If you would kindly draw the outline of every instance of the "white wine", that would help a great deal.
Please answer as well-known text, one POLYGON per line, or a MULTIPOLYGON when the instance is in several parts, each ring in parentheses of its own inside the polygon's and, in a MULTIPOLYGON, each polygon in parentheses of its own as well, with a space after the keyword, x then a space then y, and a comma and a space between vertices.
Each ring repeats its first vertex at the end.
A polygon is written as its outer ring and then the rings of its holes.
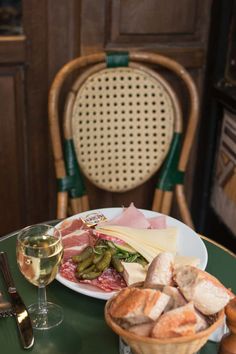
POLYGON ((37 286, 45 286, 51 282, 55 277, 58 271, 59 266, 62 258, 63 250, 62 243, 58 239, 51 235, 42 235, 38 236, 31 236, 20 241, 17 246, 17 260, 20 270, 27 280, 37 286))

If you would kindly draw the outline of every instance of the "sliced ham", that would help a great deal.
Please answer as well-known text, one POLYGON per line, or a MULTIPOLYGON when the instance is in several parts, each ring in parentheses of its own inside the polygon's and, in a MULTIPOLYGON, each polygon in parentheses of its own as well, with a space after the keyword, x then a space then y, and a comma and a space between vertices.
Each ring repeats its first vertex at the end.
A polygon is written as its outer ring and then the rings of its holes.
POLYGON ((161 216, 151 217, 153 218, 148 218, 148 222, 150 223, 150 228, 153 229, 165 229, 167 227, 166 220, 166 216, 164 215, 159 215, 161 216))
POLYGON ((129 207, 124 209, 120 215, 104 223, 100 223, 99 226, 111 225, 115 225, 124 226, 142 229, 146 229, 150 227, 150 224, 146 217, 143 214, 143 213, 136 208, 132 202, 129 207))

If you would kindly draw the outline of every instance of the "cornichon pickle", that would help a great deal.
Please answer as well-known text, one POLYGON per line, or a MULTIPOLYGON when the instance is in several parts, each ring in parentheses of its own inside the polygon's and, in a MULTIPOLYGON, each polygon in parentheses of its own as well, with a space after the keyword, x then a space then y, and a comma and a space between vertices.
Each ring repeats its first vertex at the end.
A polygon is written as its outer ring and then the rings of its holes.
POLYGON ((93 248, 90 246, 86 247, 79 255, 72 256, 72 261, 75 263, 79 263, 89 257, 93 254, 93 248))
POLYGON ((75 274, 78 279, 81 279, 83 274, 85 273, 89 273, 95 270, 95 266, 93 263, 92 265, 85 269, 79 272, 77 271, 76 270, 75 274))
POLYGON ((87 273, 83 273, 81 277, 83 279, 88 279, 90 280, 95 279, 101 275, 103 273, 100 271, 95 272, 97 271, 95 271, 94 271, 87 273))
POLYGON ((111 259, 111 263, 114 268, 120 273, 123 272, 124 268, 119 258, 114 255, 113 255, 111 259))
POLYGON ((112 256, 110 251, 105 251, 103 256, 101 260, 96 264, 96 268, 98 271, 102 271, 106 269, 108 266, 109 268, 110 261, 111 263, 111 258, 112 256))
POLYGON ((94 256, 93 263, 96 264, 103 258, 103 253, 101 254, 97 254, 94 256))
POLYGON ((76 270, 78 273, 89 267, 89 266, 93 264, 93 260, 94 256, 93 254, 91 255, 87 258, 83 260, 83 261, 79 263, 76 269, 76 270))

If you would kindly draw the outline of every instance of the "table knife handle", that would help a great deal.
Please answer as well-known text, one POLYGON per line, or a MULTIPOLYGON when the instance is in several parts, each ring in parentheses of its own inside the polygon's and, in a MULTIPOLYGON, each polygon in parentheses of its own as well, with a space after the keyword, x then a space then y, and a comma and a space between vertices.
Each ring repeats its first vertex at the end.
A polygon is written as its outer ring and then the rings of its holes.
POLYGON ((8 288, 12 287, 14 288, 15 286, 14 281, 11 274, 8 260, 6 252, 2 252, 1 250, 0 255, 0 266, 3 276, 8 288))

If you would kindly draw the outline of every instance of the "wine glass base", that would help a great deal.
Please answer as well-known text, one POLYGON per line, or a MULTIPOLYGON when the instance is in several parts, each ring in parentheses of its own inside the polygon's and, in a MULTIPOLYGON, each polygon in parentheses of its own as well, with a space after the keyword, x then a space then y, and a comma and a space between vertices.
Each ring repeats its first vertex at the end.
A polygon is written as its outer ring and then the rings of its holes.
POLYGON ((54 327, 59 325, 63 320, 64 316, 63 313, 63 309, 58 305, 48 302, 46 302, 45 306, 46 307, 42 308, 37 304, 33 304, 28 307, 28 309, 30 316, 33 328, 35 329, 42 330, 46 330, 54 327))

